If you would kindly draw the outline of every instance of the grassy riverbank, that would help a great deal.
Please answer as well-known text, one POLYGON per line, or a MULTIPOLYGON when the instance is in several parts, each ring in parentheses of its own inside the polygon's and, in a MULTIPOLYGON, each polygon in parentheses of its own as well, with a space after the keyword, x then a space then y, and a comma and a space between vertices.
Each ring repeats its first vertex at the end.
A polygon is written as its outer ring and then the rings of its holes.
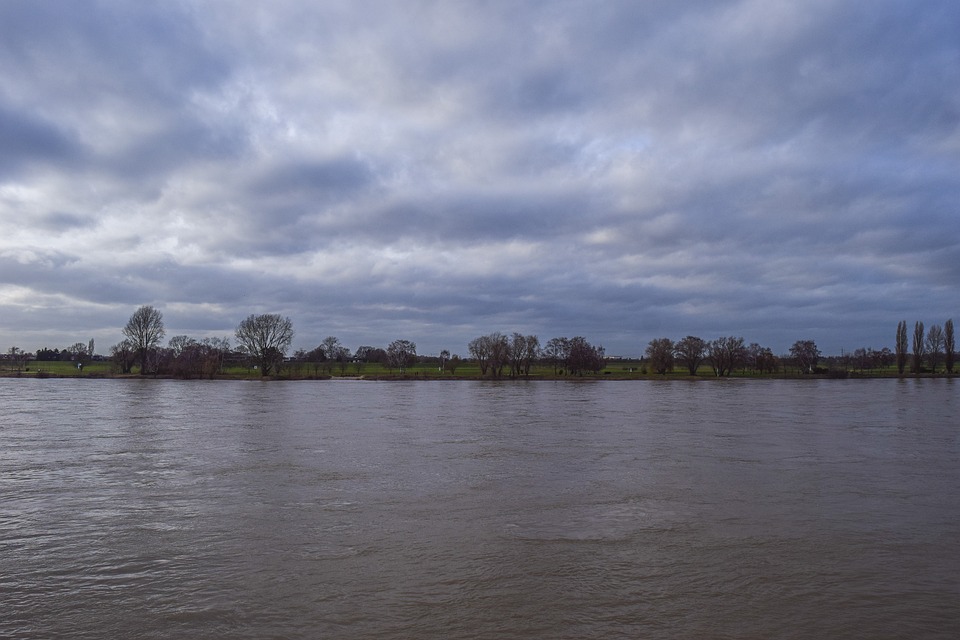
MULTIPOLYGON (((454 373, 439 370, 438 366, 424 363, 409 368, 402 373, 375 363, 349 366, 343 369, 338 366, 329 369, 306 364, 288 363, 279 374, 268 378, 272 380, 318 380, 341 379, 392 380, 452 380, 481 378, 479 367, 472 363, 461 363, 454 373)), ((640 361, 618 361, 609 363, 602 371, 578 376, 547 366, 533 367, 530 376, 516 379, 587 380, 606 380, 717 379, 710 366, 699 367, 697 376, 690 376, 686 369, 677 368, 665 375, 652 373, 640 361)), ((10 363, 0 363, 0 377, 52 378, 141 378, 136 367, 132 374, 117 374, 109 362, 91 362, 80 369, 72 362, 35 362, 20 372, 10 363)), ((895 366, 877 369, 861 370, 854 369, 821 371, 815 374, 805 374, 791 368, 773 373, 759 373, 747 370, 737 370, 729 378, 773 379, 934 377, 954 377, 946 372, 899 375, 895 366)), ((258 370, 247 367, 227 367, 214 379, 257 380, 262 378, 258 370)), ((147 377, 172 378, 168 375, 147 377)), ((502 379, 511 379, 506 374, 502 379)))

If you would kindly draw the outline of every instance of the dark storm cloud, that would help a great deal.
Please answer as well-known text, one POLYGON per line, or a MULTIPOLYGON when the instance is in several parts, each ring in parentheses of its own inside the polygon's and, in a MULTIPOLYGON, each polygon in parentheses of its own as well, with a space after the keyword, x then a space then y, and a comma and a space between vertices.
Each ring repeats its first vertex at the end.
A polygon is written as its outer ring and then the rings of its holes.
POLYGON ((782 351, 798 338, 815 338, 824 350, 886 345, 898 319, 941 321, 958 313, 960 161, 960 9, 948 1, 683 2, 278 2, 267 7, 225 1, 168 4, 7 2, 0 5, 0 303, 9 308, 0 342, 27 335, 29 309, 104 315, 101 335, 113 335, 138 303, 163 307, 172 331, 224 335, 250 312, 275 311, 292 316, 305 347, 331 334, 367 344, 408 336, 427 350, 462 350, 469 338, 494 330, 594 336, 614 353, 638 353, 653 336, 741 334, 782 351))

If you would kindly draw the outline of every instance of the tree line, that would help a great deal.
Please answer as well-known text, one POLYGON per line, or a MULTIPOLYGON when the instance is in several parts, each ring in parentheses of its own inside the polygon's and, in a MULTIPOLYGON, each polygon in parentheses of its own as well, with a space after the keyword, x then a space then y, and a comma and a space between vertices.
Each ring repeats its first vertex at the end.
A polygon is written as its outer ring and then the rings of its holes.
MULTIPOLYGON (((742 337, 722 337, 709 342, 695 336, 688 336, 676 342, 666 338, 653 339, 647 346, 645 354, 655 372, 663 375, 673 370, 678 363, 686 368, 690 375, 696 375, 700 366, 706 362, 716 376, 728 376, 737 367, 747 368, 757 373, 775 372, 782 363, 772 351, 755 343, 746 346, 742 337)), ((894 352, 886 347, 879 350, 864 348, 829 359, 844 371, 851 369, 883 369, 895 363, 899 375, 904 374, 909 360, 912 374, 937 373, 942 362, 944 371, 953 374, 956 352, 953 321, 949 318, 942 327, 935 324, 926 332, 922 321, 915 322, 911 343, 908 338, 907 321, 898 322, 894 352)), ((798 340, 789 348, 789 356, 795 368, 804 373, 824 372, 817 366, 823 357, 814 340, 798 340)))
POLYGON ((354 355, 334 337, 328 337, 317 347, 309 351, 301 349, 294 353, 292 358, 287 357, 294 335, 293 323, 290 318, 275 314, 252 314, 240 322, 235 331, 236 347, 232 347, 228 337, 197 340, 184 335, 172 336, 166 348, 160 345, 166 333, 161 312, 152 306, 146 305, 136 310, 123 329, 124 340, 110 348, 111 361, 120 373, 130 373, 137 362, 142 375, 168 374, 186 378, 197 377, 211 377, 222 372, 225 365, 243 363, 256 369, 264 377, 276 374, 288 363, 301 370, 305 363, 313 363, 315 374, 319 374, 321 365, 328 375, 334 365, 340 366, 342 374, 350 363, 377 361, 402 373, 417 360, 416 344, 408 340, 395 340, 385 349, 361 346, 354 355))
MULTIPOLYGON (((233 349, 228 338, 207 338, 199 341, 185 336, 173 336, 165 348, 160 345, 165 335, 162 312, 148 305, 136 310, 123 329, 124 340, 110 348, 110 357, 117 371, 128 374, 138 362, 141 374, 170 374, 182 377, 210 377, 221 372, 225 363, 244 361, 259 370, 261 376, 271 376, 286 366, 303 375, 304 367, 312 368, 313 375, 330 374, 335 366, 343 375, 351 365, 360 373, 364 364, 377 363, 402 374, 418 360, 415 342, 403 339, 394 340, 385 348, 361 346, 353 353, 334 336, 327 337, 313 350, 300 349, 287 357, 294 335, 291 318, 275 314, 251 315, 239 323, 234 335, 238 345, 233 349)), ((555 372, 576 375, 599 372, 605 365, 604 347, 591 345, 584 337, 550 339, 543 349, 537 336, 514 333, 510 336, 497 332, 471 340, 468 346, 470 355, 480 368, 481 375, 493 378, 529 376, 534 363, 546 362, 553 366, 555 372)), ((453 375, 462 361, 461 356, 442 350, 437 362, 441 371, 453 375)))
MULTIPOLYGON (((701 366, 707 364, 714 375, 718 377, 728 376, 737 369, 748 369, 756 373, 775 373, 782 364, 783 358, 775 356, 772 350, 757 343, 746 344, 743 337, 727 336, 708 341, 696 336, 687 336, 675 342, 667 337, 651 340, 646 347, 645 356, 654 372, 663 375, 673 371, 676 366, 683 366, 691 376, 696 376, 701 366)), ((790 356, 794 365, 803 372, 815 373, 822 354, 813 340, 799 340, 790 347, 790 356)))
MULTIPOLYGON (((245 364, 267 377, 278 373, 283 366, 292 369, 293 374, 331 375, 336 367, 343 376, 351 366, 358 375, 366 363, 377 363, 402 374, 419 360, 414 342, 400 338, 385 347, 361 346, 353 353, 332 335, 310 350, 300 349, 287 357, 295 334, 291 319, 277 314, 253 314, 241 321, 234 332, 235 348, 228 337, 195 339, 184 335, 172 336, 165 347, 161 345, 166 334, 161 311, 146 304, 135 311, 122 330, 124 340, 110 347, 110 360, 115 372, 129 374, 137 364, 141 375, 172 375, 183 378, 212 377, 223 372, 225 365, 245 364)), ((675 341, 665 337, 649 341, 641 361, 656 374, 665 375, 680 367, 694 377, 705 364, 715 377, 724 377, 739 369, 761 374, 777 372, 790 364, 803 373, 825 372, 818 366, 824 358, 814 340, 798 340, 790 347, 788 355, 776 356, 771 349, 755 343, 747 344, 743 337, 729 336, 706 340, 693 335, 675 341)), ((534 365, 551 367, 555 375, 581 376, 598 373, 608 365, 605 350, 581 336, 552 338, 542 345, 537 335, 492 333, 472 339, 467 346, 469 357, 479 368, 481 377, 528 377, 534 365)), ((909 362, 911 373, 937 373, 942 363, 945 372, 954 373, 955 354, 954 323, 948 319, 942 327, 935 324, 926 331, 923 322, 915 322, 911 343, 906 321, 898 322, 894 349, 858 349, 839 358, 827 358, 830 364, 845 368, 880 369, 895 365, 902 376, 909 362)), ((70 360, 82 367, 94 357, 94 340, 62 349, 38 349, 35 361, 70 360)), ((454 375, 463 358, 444 349, 436 359, 440 371, 454 375)), ((5 357, 21 370, 29 355, 13 346, 5 357)))
POLYGON ((577 336, 573 338, 559 337, 550 339, 541 350, 539 338, 535 335, 525 335, 515 332, 509 336, 498 332, 473 339, 468 345, 469 352, 480 368, 480 375, 500 379, 506 370, 510 377, 529 376, 533 364, 540 362, 552 365, 555 374, 567 374, 581 376, 585 373, 598 373, 606 364, 604 347, 591 345, 583 336, 577 336))
MULTIPOLYGON (((912 335, 910 359, 911 372, 917 374, 926 372, 937 373, 941 360, 947 373, 953 373, 955 362, 956 350, 953 319, 948 319, 942 327, 936 323, 926 330, 923 321, 915 322, 912 335)), ((908 326, 906 321, 899 321, 897 328, 895 346, 895 354, 898 373, 902 375, 905 371, 908 363, 908 326)))

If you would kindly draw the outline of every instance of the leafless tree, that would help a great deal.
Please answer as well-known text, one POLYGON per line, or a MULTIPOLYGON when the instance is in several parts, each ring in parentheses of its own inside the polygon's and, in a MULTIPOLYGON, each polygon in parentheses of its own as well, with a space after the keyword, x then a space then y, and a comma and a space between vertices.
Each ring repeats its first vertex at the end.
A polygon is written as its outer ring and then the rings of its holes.
POLYGON ((455 375, 456 369, 458 368, 462 361, 461 357, 456 354, 452 354, 447 362, 447 368, 451 375, 455 375))
POLYGON ((390 368, 398 368, 401 374, 416 361, 416 345, 412 341, 406 340, 396 340, 391 342, 386 351, 390 368))
POLYGON ((187 348, 196 343, 194 339, 184 335, 172 336, 168 342, 168 347, 172 352, 173 356, 176 358, 180 357, 187 348))
POLYGON ((439 369, 441 374, 446 372, 447 364, 450 358, 450 351, 445 349, 440 351, 439 358, 439 369))
POLYGON ((944 333, 943 328, 939 325, 933 324, 927 333, 926 342, 926 350, 928 354, 928 359, 932 372, 936 373, 940 358, 944 348, 944 333))
POLYGON ((171 360, 169 364, 171 372, 175 376, 186 379, 191 379, 195 377, 202 377, 204 373, 207 355, 205 346, 194 339, 184 335, 179 335, 171 338, 168 342, 168 354, 171 360))
POLYGON ((82 369, 89 361, 92 355, 93 354, 88 353, 88 345, 80 342, 68 347, 67 351, 70 353, 70 360, 76 363, 77 368, 82 369))
POLYGON ((777 368, 777 358, 773 353, 772 349, 763 346, 756 355, 755 365, 756 369, 759 373, 774 373, 777 368))
POLYGON ((707 348, 707 342, 700 338, 695 336, 688 336, 676 342, 675 351, 677 357, 687 368, 691 376, 697 375, 697 371, 704 358, 707 348))
POLYGON ((226 356, 230 351, 230 343, 228 337, 214 338, 204 338, 201 342, 204 351, 204 374, 211 379, 216 375, 221 373, 223 369, 223 363, 226 356))
POLYGON ((155 377, 163 370, 168 369, 171 361, 170 353, 168 349, 157 347, 147 349, 145 362, 141 369, 141 375, 151 374, 155 377))
POLYGON ((492 377, 497 378, 502 377, 504 368, 509 364, 510 358, 510 347, 509 340, 507 336, 498 332, 489 335, 491 341, 490 368, 492 377))
POLYGON ((532 334, 525 336, 525 347, 521 361, 523 375, 528 377, 532 366, 540 357, 540 342, 538 336, 532 334))
POLYGON ((805 373, 813 373, 819 361, 821 354, 816 344, 813 340, 798 340, 790 348, 790 353, 798 368, 805 373))
POLYGON ((509 343, 509 352, 512 377, 523 375, 528 377, 533 362, 539 357, 539 340, 537 336, 532 335, 525 336, 517 332, 513 333, 509 343))
POLYGON ((225 338, 205 338, 200 342, 188 336, 179 335, 171 338, 165 351, 165 358, 160 360, 163 368, 178 377, 186 379, 207 377, 211 379, 222 370, 223 358, 229 350, 229 341, 225 338))
POLYGON ((162 312, 147 304, 137 309, 131 317, 122 332, 129 341, 139 356, 142 376, 148 372, 147 361, 150 351, 159 345, 165 334, 162 312))
POLYGON ((110 348, 110 354, 113 370, 118 371, 123 374, 129 374, 136 359, 137 354, 135 346, 129 339, 126 339, 110 348))
POLYGON ((912 344, 913 350, 913 373, 917 374, 921 372, 923 359, 925 354, 925 332, 923 322, 917 321, 915 325, 912 344))
POLYGON ((547 362, 553 366, 554 371, 554 375, 557 375, 559 366, 565 366, 568 359, 570 348, 569 339, 565 337, 557 337, 549 340, 546 345, 543 351, 543 355, 547 362))
POLYGON ((278 371, 289 348, 294 334, 292 322, 289 317, 283 317, 277 314, 268 314, 256 315, 252 314, 240 323, 236 330, 235 335, 240 345, 260 368, 261 376, 269 376, 272 371, 278 371))
POLYGON ((717 377, 729 376, 735 367, 742 362, 745 354, 744 339, 740 337, 729 336, 716 339, 710 342, 707 349, 706 357, 717 377))
POLYGON ((884 347, 878 351, 873 351, 873 363, 875 368, 884 368, 888 367, 895 362, 895 357, 893 352, 887 347, 884 347))
POLYGON ((29 354, 22 349, 16 346, 11 346, 8 351, 8 358, 13 363, 15 367, 18 377, 24 369, 29 356, 29 354))
POLYGON ((378 362, 383 363, 386 359, 386 353, 383 349, 371 346, 363 345, 357 348, 354 354, 353 359, 355 370, 358 375, 362 372, 364 365, 371 362, 378 362))
POLYGON ((904 373, 906 367, 908 347, 907 321, 899 321, 897 328, 895 347, 895 353, 897 368, 900 375, 904 373))
POLYGON ((944 326, 944 342, 945 368, 948 373, 953 373, 955 358, 955 348, 954 325, 952 319, 948 319, 944 326))
POLYGON ((518 377, 521 373, 523 356, 526 349, 525 344, 525 336, 515 331, 509 339, 508 349, 510 369, 510 378, 518 377))
POLYGON ((646 347, 645 354, 648 359, 653 370, 660 375, 665 375, 668 371, 672 371, 674 364, 674 343, 668 338, 659 338, 650 341, 646 347))
POLYGON ((471 354, 477 361, 480 368, 481 377, 489 373, 492 378, 500 378, 504 368, 510 361, 511 352, 509 339, 499 331, 494 333, 476 338, 467 345, 471 354))
POLYGON ((569 348, 566 365, 571 374, 581 376, 586 372, 598 373, 605 367, 605 350, 601 345, 594 346, 583 337, 577 336, 569 340, 569 348))
POLYGON ((325 367, 327 374, 331 374, 334 363, 340 365, 341 374, 345 373, 345 366, 349 359, 349 350, 340 343, 339 339, 333 336, 329 336, 322 341, 320 347, 323 351, 325 367))
POLYGON ((480 371, 481 377, 485 376, 490 365, 491 349, 491 343, 490 336, 481 336, 470 341, 468 345, 468 349, 472 357, 477 361, 480 371))

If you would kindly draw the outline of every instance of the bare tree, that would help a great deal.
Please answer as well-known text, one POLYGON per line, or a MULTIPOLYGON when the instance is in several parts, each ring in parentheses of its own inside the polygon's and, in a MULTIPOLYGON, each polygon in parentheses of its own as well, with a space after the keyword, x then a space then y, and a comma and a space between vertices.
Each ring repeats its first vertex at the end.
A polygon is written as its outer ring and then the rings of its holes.
POLYGON ((728 376, 739 363, 743 360, 745 352, 744 341, 742 337, 729 336, 716 339, 710 342, 707 348, 706 357, 717 377, 728 376))
POLYGON ((204 351, 204 374, 211 379, 217 374, 222 373, 224 358, 230 351, 230 343, 228 337, 218 338, 205 338, 201 341, 204 351))
POLYGON ((194 339, 184 335, 173 336, 169 341, 167 350, 170 360, 169 364, 171 373, 180 378, 189 379, 203 376, 207 355, 205 346, 194 339))
POLYGON ((29 356, 29 354, 22 349, 16 346, 11 346, 8 351, 8 359, 13 362, 19 377, 24 368, 29 356))
POLYGON ((492 379, 501 377, 504 367, 510 362, 511 352, 511 346, 508 337, 499 332, 476 338, 467 345, 471 354, 478 362, 481 378, 489 372, 492 379))
POLYGON ((135 346, 129 339, 126 339, 110 348, 110 354, 114 372, 118 371, 123 374, 129 374, 136 359, 137 354, 135 346))
POLYGON ((872 362, 872 349, 862 348, 856 348, 852 355, 852 361, 854 365, 861 373, 866 369, 870 367, 872 362))
POLYGON ((447 363, 447 367, 451 375, 455 375, 456 370, 459 366, 461 364, 462 360, 460 356, 456 354, 452 354, 449 359, 447 363))
POLYGON ((522 372, 525 377, 529 377, 530 372, 532 365, 540 358, 540 342, 538 336, 530 334, 525 337, 525 342, 521 365, 522 365, 522 372))
POLYGON ((333 365, 336 363, 340 364, 341 374, 344 372, 346 363, 349 357, 349 350, 340 343, 339 339, 333 336, 327 336, 321 343, 320 347, 323 351, 325 367, 327 374, 331 374, 333 365))
POLYGON ((439 370, 441 374, 446 372, 446 367, 447 363, 450 359, 451 355, 448 349, 442 349, 439 355, 439 370))
POLYGON ((675 349, 675 353, 678 358, 687 368, 691 376, 697 375, 697 371, 704 358, 708 345, 703 339, 693 336, 688 336, 676 342, 675 349))
POLYGON ((674 343, 668 338, 659 338, 650 341, 647 346, 645 353, 650 362, 651 366, 655 372, 661 375, 665 375, 668 371, 672 371, 674 364, 674 343))
POLYGON ((955 358, 955 348, 954 325, 952 319, 948 319, 944 326, 944 342, 945 368, 948 373, 953 373, 955 358))
POLYGON ((151 374, 155 377, 163 370, 168 368, 171 360, 168 349, 160 347, 155 347, 147 350, 145 362, 141 370, 141 375, 151 374))
POLYGON ((821 356, 820 352, 813 340, 798 340, 790 348, 790 353, 797 365, 799 369, 805 373, 813 373, 815 370, 821 356))
POLYGON ((895 347, 895 353, 897 368, 900 375, 904 373, 906 367, 908 346, 908 342, 907 325, 906 321, 899 321, 897 328, 895 347))
POLYGON ((591 345, 584 337, 577 336, 569 340, 569 349, 566 364, 571 374, 581 376, 586 372, 598 373, 606 366, 604 347, 591 345))
POLYGON ((936 373, 939 360, 944 348, 944 330, 936 324, 931 326, 927 333, 926 342, 926 348, 928 355, 928 359, 932 372, 936 373))
POLYGON ((509 344, 509 353, 512 377, 521 375, 528 376, 533 362, 539 357, 539 340, 537 336, 533 335, 527 336, 514 332, 509 344))
POLYGON ((88 363, 92 354, 88 353, 88 345, 83 343, 78 342, 68 348, 67 350, 70 354, 70 360, 76 363, 76 368, 81 369, 88 363))
POLYGON ((755 355, 755 360, 754 365, 757 371, 761 374, 765 372, 770 373, 774 373, 777 368, 777 359, 770 348, 765 347, 761 347, 759 351, 755 355))
POLYGON ((353 359, 355 370, 358 375, 362 372, 364 365, 371 362, 384 362, 386 358, 386 353, 383 349, 371 346, 363 345, 357 348, 354 354, 353 359))
POLYGON ((481 336, 470 341, 468 345, 468 349, 472 357, 477 361, 480 371, 481 377, 485 376, 490 365, 491 347, 491 343, 490 336, 481 336))
POLYGON ((544 358, 553 366, 554 371, 554 375, 557 375, 559 366, 565 366, 568 359, 570 348, 569 339, 565 337, 557 337, 549 340, 544 348, 543 353, 544 358))
POLYGON ((141 375, 145 375, 148 371, 147 362, 150 351, 159 345, 165 334, 162 312, 147 304, 137 309, 131 317, 122 332, 130 342, 139 356, 140 361, 141 375))
POLYGON ((168 342, 168 347, 172 352, 173 358, 179 358, 183 353, 187 349, 192 345, 197 343, 194 339, 184 335, 172 336, 168 342))
POLYGON ((495 332, 489 336, 491 349, 490 354, 490 368, 491 376, 495 378, 500 378, 503 374, 503 369, 509 364, 510 358, 510 346, 508 337, 500 332, 495 332))
POLYGON ((924 325, 921 321, 917 321, 915 325, 912 344, 913 350, 913 373, 917 374, 921 372, 922 368, 922 363, 925 353, 925 336, 924 325))
POLYGON ((895 362, 895 357, 893 352, 887 347, 884 347, 878 351, 872 351, 873 360, 872 361, 872 365, 876 368, 884 368, 888 367, 895 362))
POLYGON ((261 376, 268 376, 273 370, 279 370, 287 350, 290 346, 294 334, 292 322, 289 317, 283 317, 277 314, 263 314, 261 315, 251 315, 240 323, 235 332, 239 345, 244 348, 249 355, 260 368, 261 376))
POLYGON ((391 342, 386 351, 390 368, 398 368, 401 374, 416 361, 416 345, 412 341, 406 340, 396 340, 391 342))
POLYGON ((508 351, 510 370, 510 378, 517 377, 521 374, 523 357, 526 348, 525 343, 525 336, 515 331, 509 340, 508 351))
POLYGON ((337 362, 339 371, 341 376, 345 375, 351 360, 351 355, 350 351, 347 347, 341 346, 340 350, 337 356, 337 362))

